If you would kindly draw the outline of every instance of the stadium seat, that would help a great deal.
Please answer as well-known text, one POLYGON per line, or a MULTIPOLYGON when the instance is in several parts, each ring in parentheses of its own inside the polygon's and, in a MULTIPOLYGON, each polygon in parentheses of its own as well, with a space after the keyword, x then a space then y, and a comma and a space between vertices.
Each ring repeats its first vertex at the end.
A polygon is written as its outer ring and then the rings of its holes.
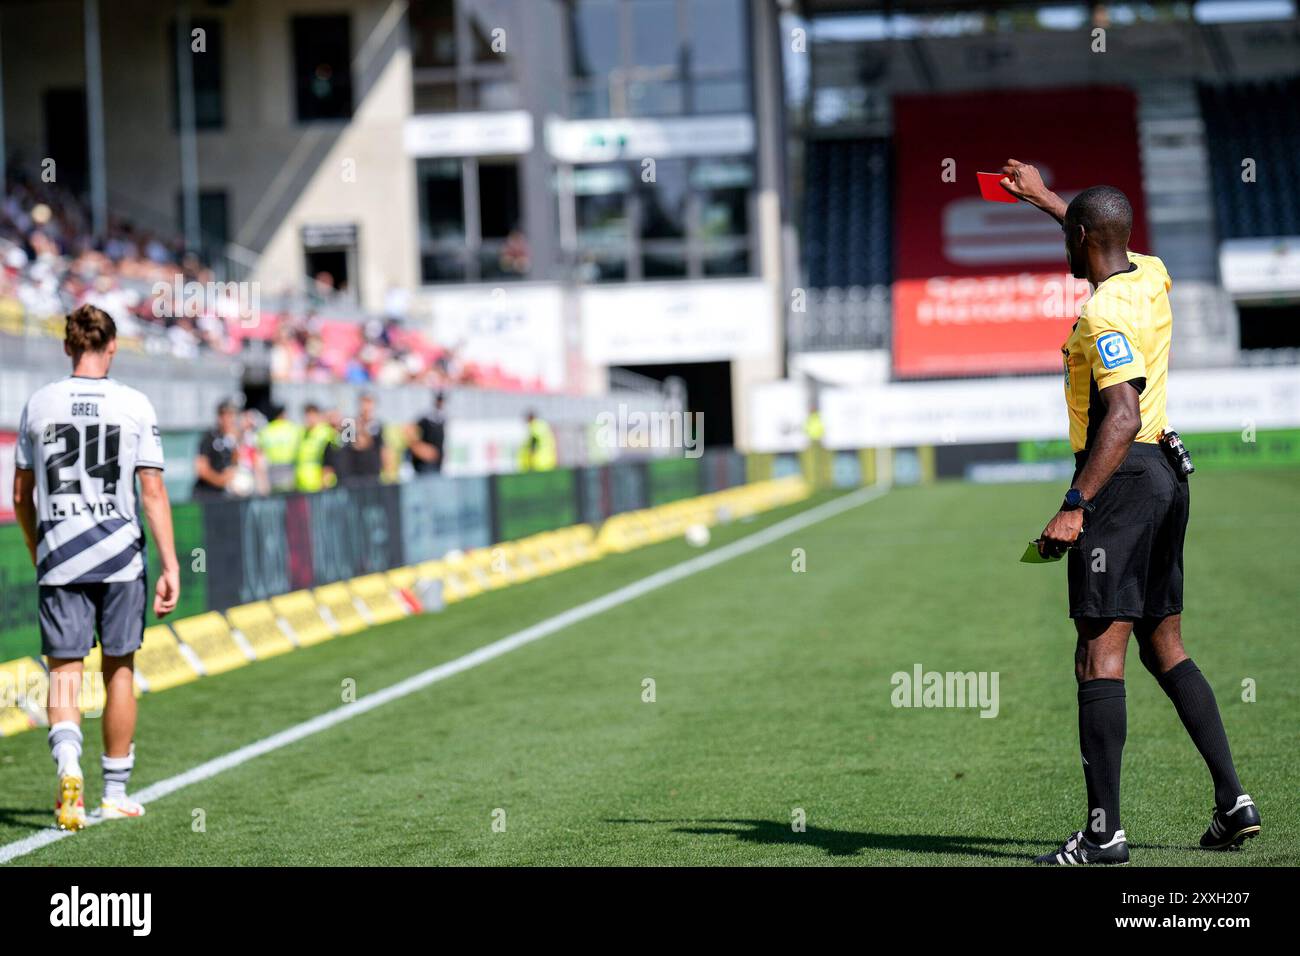
POLYGON ((1292 236, 1300 235, 1300 78, 1201 85, 1198 90, 1204 124, 1217 222, 1221 239, 1292 236), (1243 160, 1255 160, 1255 181, 1243 181, 1243 160))

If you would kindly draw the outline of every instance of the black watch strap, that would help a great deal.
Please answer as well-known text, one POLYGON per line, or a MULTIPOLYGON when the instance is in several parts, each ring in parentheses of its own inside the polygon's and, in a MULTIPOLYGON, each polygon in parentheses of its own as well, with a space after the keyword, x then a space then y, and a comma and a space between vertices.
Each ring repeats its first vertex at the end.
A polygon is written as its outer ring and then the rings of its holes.
POLYGON ((1094 513, 1095 505, 1092 501, 1087 500, 1076 488, 1070 488, 1064 499, 1063 506, 1063 510, 1082 510, 1086 514, 1094 513))

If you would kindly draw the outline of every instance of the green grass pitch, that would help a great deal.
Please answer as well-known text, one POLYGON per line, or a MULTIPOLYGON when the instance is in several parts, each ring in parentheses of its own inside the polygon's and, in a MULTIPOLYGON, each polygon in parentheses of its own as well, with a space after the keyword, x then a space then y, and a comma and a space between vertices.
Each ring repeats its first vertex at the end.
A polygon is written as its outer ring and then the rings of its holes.
MULTIPOLYGON (((18 859, 16 865, 289 864, 1020 865, 1084 823, 1072 664, 1074 635, 1066 615, 1064 567, 1020 565, 1016 560, 1060 500, 1057 485, 940 485, 904 489, 610 611, 153 803, 145 819, 100 825, 18 859), (920 663, 927 671, 998 671, 1001 708, 993 720, 972 709, 900 709, 891 705, 891 675, 920 663), (806 553, 806 572, 791 571, 795 547, 806 553), (655 702, 642 701, 645 678, 655 680, 655 702), (791 827, 797 810, 807 815, 804 833, 791 827), (496 810, 504 810, 504 832, 493 829, 496 810)), ((1123 821, 1137 865, 1295 865, 1300 862, 1300 813, 1296 797, 1300 682, 1294 647, 1300 610, 1296 471, 1202 474, 1194 477, 1184 640, 1216 691, 1244 783, 1262 809, 1265 832, 1242 852, 1215 855, 1194 849, 1213 800, 1208 775, 1163 693, 1129 652, 1129 735, 1124 757, 1123 821), (1257 701, 1242 700, 1247 678, 1257 685, 1257 701)), ((364 695, 699 553, 678 539, 454 605, 443 613, 397 622, 142 699, 135 789, 339 706, 346 678, 364 695)), ((50 825, 54 772, 42 731, 0 740, 0 846, 50 825)), ((99 799, 99 721, 86 722, 88 797, 99 799)), ((715 529, 712 547, 742 537, 801 508, 715 529)))

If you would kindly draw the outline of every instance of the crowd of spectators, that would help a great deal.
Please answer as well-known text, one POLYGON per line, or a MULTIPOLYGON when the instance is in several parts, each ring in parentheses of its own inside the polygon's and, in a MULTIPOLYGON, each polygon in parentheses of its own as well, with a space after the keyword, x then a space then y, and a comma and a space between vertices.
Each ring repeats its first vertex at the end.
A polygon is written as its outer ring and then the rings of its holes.
POLYGON ((389 289, 381 316, 361 313, 327 272, 250 299, 245 289, 229 284, 175 235, 146 229, 123 217, 110 215, 105 236, 95 237, 87 205, 70 191, 36 177, 17 174, 7 177, 0 213, 0 312, 6 330, 42 330, 83 303, 96 305, 113 317, 124 345, 149 353, 194 360, 212 352, 233 355, 254 349, 267 360, 273 381, 344 382, 360 385, 474 386, 535 391, 539 384, 521 380, 494 367, 463 360, 456 345, 438 345, 408 326, 409 292, 389 289))
POLYGON ((139 341, 146 350, 193 358, 206 348, 221 348, 225 339, 223 323, 214 315, 157 316, 152 291, 160 284, 174 285, 179 274, 184 282, 210 282, 213 274, 174 237, 139 228, 127 219, 110 216, 104 237, 95 238, 88 209, 75 195, 38 177, 8 176, 0 214, 0 299, 32 323, 63 315, 83 304, 94 304, 109 313, 117 324, 120 338, 139 341))

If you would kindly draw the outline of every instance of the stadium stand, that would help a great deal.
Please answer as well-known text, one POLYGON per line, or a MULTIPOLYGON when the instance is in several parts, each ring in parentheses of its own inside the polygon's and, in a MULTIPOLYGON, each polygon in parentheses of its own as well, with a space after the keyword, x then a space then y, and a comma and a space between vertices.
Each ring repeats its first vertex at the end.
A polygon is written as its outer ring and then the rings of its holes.
POLYGON ((224 272, 185 251, 183 240, 137 227, 127 217, 113 216, 106 237, 93 238, 84 202, 65 190, 20 173, 10 178, 0 213, 0 328, 9 333, 61 336, 60 316, 87 302, 112 314, 127 349, 184 360, 217 355, 239 356, 250 346, 265 345, 272 380, 286 382, 341 382, 384 385, 471 386, 508 391, 543 391, 542 383, 519 378, 494 365, 468 361, 403 325, 403 308, 396 298, 386 315, 362 313, 329 284, 327 275, 290 284, 264 299, 245 284, 222 281, 224 272))
POLYGON ((891 144, 886 138, 810 140, 805 153, 805 195, 803 223, 805 265, 810 286, 818 288, 888 284, 892 279, 891 214, 891 144))
POLYGON ((1222 239, 1300 235, 1300 77, 1199 85, 1198 92, 1205 123, 1219 233, 1222 239), (1254 159, 1256 176, 1244 179, 1243 160, 1254 159))

